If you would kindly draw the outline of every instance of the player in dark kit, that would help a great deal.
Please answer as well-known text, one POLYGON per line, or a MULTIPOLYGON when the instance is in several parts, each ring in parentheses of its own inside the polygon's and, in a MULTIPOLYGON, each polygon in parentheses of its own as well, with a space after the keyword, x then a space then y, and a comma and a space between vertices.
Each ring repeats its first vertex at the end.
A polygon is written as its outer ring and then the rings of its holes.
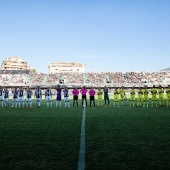
POLYGON ((108 107, 110 107, 110 102, 108 93, 108 89, 105 85, 103 92, 104 92, 104 96, 105 106, 106 108, 106 99, 108 102, 108 107))
POLYGON ((65 86, 63 91, 64 95, 64 98, 65 108, 68 104, 68 107, 70 107, 69 96, 69 92, 66 86, 65 86), (67 103, 67 104, 66 105, 66 103, 67 103))
POLYGON ((61 95, 62 91, 60 87, 61 86, 57 86, 56 91, 56 108, 58 106, 58 102, 60 107, 61 107, 61 97, 62 99, 61 95))

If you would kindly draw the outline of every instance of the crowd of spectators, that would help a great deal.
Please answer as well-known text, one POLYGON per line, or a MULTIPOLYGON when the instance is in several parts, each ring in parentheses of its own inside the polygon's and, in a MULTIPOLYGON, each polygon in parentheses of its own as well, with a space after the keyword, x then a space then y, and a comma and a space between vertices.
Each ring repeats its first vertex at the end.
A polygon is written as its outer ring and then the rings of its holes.
POLYGON ((9 81, 11 78, 11 74, 0 74, 0 85, 7 86, 5 85, 9 85, 9 81))
POLYGON ((61 73, 51 74, 47 75, 46 85, 51 84, 55 85, 58 84, 82 84, 84 81, 84 74, 82 73, 71 73, 67 72, 69 73, 61 73))
POLYGON ((12 75, 11 79, 9 83, 11 85, 16 85, 14 84, 23 85, 27 84, 26 79, 27 81, 27 76, 30 76, 28 74, 24 73, 19 73, 21 74, 16 74, 12 75))
POLYGON ((91 85, 101 86, 106 85, 125 85, 123 86, 135 84, 139 86, 148 84, 152 85, 169 84, 170 82, 170 72, 124 72, 126 73, 120 72, 102 72, 98 73, 94 72, 78 73, 67 72, 69 73, 44 74, 43 73, 39 74, 28 74, 24 73, 16 74, 0 74, 0 84, 3 85, 55 85, 59 84, 74 85, 80 85, 84 84, 91 85))
POLYGON ((44 82, 44 80, 47 75, 48 74, 44 74, 43 73, 39 74, 31 74, 30 77, 30 85, 42 85, 44 82))

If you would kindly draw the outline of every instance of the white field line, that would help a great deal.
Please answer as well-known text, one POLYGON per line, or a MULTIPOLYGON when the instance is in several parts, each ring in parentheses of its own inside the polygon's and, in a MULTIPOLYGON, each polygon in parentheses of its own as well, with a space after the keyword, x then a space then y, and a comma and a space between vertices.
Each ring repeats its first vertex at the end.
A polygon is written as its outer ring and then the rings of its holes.
POLYGON ((78 170, 85 170, 85 116, 86 110, 84 107, 83 109, 82 122, 81 129, 80 144, 79 156, 78 165, 78 170))

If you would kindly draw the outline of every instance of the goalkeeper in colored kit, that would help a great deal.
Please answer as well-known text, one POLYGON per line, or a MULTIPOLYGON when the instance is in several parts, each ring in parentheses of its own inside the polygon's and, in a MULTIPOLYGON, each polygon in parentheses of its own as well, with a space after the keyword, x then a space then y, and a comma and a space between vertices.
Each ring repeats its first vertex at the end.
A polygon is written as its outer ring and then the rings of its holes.
POLYGON ((122 85, 122 89, 121 87, 119 91, 120 95, 121 105, 123 108, 123 102, 126 98, 126 95, 124 87, 122 85))
POLYGON ((166 89, 166 101, 167 107, 170 107, 170 85, 168 85, 168 87, 166 89))
POLYGON ((119 104, 119 91, 117 87, 114 91, 114 108, 116 105, 117 102, 117 106, 120 107, 119 104))
POLYGON ((98 91, 97 90, 98 100, 98 107, 101 106, 102 108, 102 96, 103 92, 100 87, 98 91))
POLYGON ((104 90, 104 96, 105 106, 106 108, 106 99, 108 102, 108 107, 110 107, 110 102, 108 93, 108 89, 105 85, 103 92, 104 90))
POLYGON ((157 106, 157 90, 154 84, 152 90, 151 88, 152 99, 152 103, 151 107, 153 107, 154 103, 155 103, 156 108, 157 106))
POLYGON ((158 90, 159 98, 159 107, 164 107, 164 90, 160 85, 158 90))
POLYGON ((143 103, 143 107, 145 107, 145 104, 148 108, 149 95, 149 89, 148 91, 147 87, 146 85, 143 91, 144 97, 143 103))
POLYGON ((142 107, 143 96, 143 92, 141 86, 138 91, 138 100, 137 107, 140 107, 138 106, 142 107))
POLYGON ((130 91, 130 106, 129 107, 133 106, 134 108, 135 102, 135 91, 133 86, 132 89, 130 91))

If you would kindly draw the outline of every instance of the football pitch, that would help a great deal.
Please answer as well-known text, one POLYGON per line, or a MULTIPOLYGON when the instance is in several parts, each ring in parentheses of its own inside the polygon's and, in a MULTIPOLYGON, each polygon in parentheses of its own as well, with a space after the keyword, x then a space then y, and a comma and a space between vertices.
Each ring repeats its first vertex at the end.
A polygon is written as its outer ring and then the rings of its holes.
POLYGON ((27 170, 40 169, 74 170, 78 169, 78 162, 80 164, 79 153, 85 156, 82 161, 86 170, 140 169, 146 169, 170 169, 170 108, 164 107, 147 107, 129 107, 129 101, 125 101, 124 107, 113 107, 113 101, 111 101, 112 107, 91 107, 81 108, 81 101, 79 101, 79 107, 72 107, 72 100, 70 108, 63 108, 64 104, 62 102, 62 108, 56 108, 54 99, 52 108, 47 108, 45 100, 42 100, 41 104, 41 108, 37 108, 35 100, 33 100, 33 108, 14 108, 8 107, 0 108, 0 169, 3 170, 9 169, 22 170, 29 169, 27 170), (84 131, 82 134, 82 120, 84 120, 84 131), (83 135, 85 143, 80 143, 82 140, 83 135), (83 148, 86 152, 81 152, 83 148), (82 118, 83 114, 86 117, 82 118))

